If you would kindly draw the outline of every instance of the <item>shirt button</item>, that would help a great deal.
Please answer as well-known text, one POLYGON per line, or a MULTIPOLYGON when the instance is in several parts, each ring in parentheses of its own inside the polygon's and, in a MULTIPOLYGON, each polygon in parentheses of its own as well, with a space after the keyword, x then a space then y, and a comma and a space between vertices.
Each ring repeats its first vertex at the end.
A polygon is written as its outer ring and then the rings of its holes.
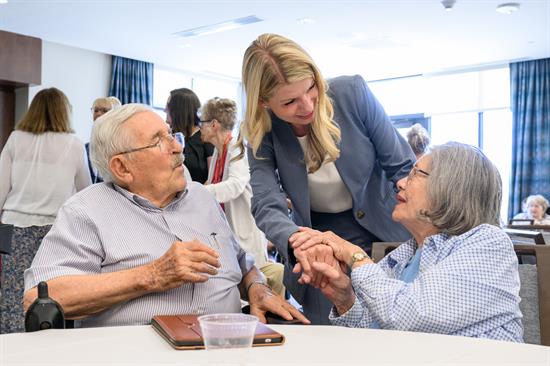
POLYGON ((357 210, 356 216, 358 219, 362 219, 365 215, 364 211, 360 210, 358 212, 357 210))

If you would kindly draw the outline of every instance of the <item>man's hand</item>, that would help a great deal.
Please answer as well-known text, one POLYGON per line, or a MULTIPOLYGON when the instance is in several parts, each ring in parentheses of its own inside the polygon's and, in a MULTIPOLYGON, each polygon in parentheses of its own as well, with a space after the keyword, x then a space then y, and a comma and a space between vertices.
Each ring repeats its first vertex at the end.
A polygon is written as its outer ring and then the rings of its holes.
POLYGON ((185 283, 194 283, 207 281, 209 275, 217 275, 217 270, 220 266, 219 255, 215 250, 195 239, 190 242, 186 242, 176 241, 164 255, 151 263, 148 267, 149 271, 149 291, 154 292, 159 292, 169 290, 180 286, 185 283))
POLYGON ((304 324, 310 324, 310 321, 299 311, 293 306, 281 297, 273 293, 268 287, 259 283, 255 283, 250 286, 248 295, 250 306, 250 313, 258 317, 261 322, 266 323, 266 319, 265 315, 267 311, 274 313, 289 321, 295 319, 299 320, 304 324))
POLYGON ((355 295, 352 287, 350 278, 344 273, 345 266, 342 264, 331 266, 325 263, 313 262, 312 266, 314 270, 323 274, 327 280, 327 285, 321 288, 322 293, 334 304, 339 314, 341 315, 347 312, 353 305, 355 301, 355 295))

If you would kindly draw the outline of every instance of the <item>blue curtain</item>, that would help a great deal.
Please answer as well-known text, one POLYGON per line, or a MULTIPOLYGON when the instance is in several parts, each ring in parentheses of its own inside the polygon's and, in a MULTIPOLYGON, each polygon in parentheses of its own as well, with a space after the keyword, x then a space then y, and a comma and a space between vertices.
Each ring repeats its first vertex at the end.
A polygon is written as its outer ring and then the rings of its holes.
POLYGON ((122 104, 133 103, 140 103, 148 105, 152 105, 153 86, 153 64, 146 62, 116 56, 112 56, 112 74, 109 95, 117 97, 122 104))
POLYGON ((513 116, 513 129, 511 185, 510 189, 509 210, 508 214, 509 218, 521 211, 521 200, 532 194, 541 194, 550 200, 550 58, 531 61, 510 64, 511 94, 511 105, 513 116))

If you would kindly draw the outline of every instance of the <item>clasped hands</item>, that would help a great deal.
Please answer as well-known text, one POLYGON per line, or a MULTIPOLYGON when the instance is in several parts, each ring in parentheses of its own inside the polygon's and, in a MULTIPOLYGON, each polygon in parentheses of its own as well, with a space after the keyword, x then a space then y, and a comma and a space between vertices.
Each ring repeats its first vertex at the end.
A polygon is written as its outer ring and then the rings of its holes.
POLYGON ((294 251, 297 262, 293 270, 294 273, 301 273, 298 283, 307 284, 320 289, 325 296, 335 305, 339 314, 343 314, 353 306, 355 298, 350 278, 347 274, 352 255, 362 249, 331 232, 322 232, 306 227, 299 227, 299 231, 291 235, 289 242, 294 251))

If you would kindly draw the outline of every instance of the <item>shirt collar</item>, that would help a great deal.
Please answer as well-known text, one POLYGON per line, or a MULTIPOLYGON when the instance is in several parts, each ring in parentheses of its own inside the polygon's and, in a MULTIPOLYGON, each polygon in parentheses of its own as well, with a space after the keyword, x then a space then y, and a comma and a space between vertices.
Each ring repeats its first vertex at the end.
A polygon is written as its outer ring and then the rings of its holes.
MULTIPOLYGON (((399 246, 399 250, 395 250, 389 253, 388 259, 392 267, 398 263, 404 265, 409 262, 414 255, 418 246, 416 241, 413 237, 407 241, 399 246)), ((422 247, 424 251, 437 251, 452 237, 446 233, 438 233, 428 237, 425 239, 422 247)))
POLYGON ((152 203, 147 199, 124 188, 112 182, 114 189, 125 197, 130 201, 140 207, 144 209, 156 211, 161 211, 170 207, 178 203, 186 197, 188 192, 187 186, 183 191, 178 192, 172 201, 167 205, 163 209, 158 207, 152 203))

